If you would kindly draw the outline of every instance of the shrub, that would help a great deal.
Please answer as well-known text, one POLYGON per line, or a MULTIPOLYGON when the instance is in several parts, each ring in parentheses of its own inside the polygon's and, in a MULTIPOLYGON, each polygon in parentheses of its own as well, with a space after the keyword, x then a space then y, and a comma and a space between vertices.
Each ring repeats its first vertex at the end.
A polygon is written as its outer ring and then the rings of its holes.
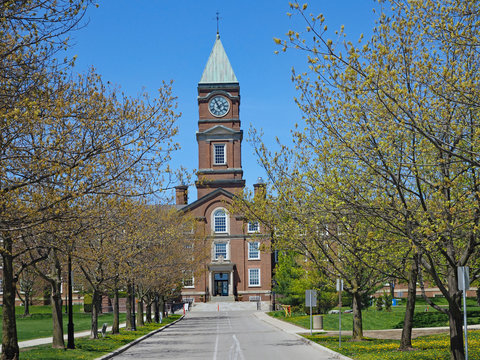
POLYGON ((84 295, 84 312, 88 313, 92 312, 92 306, 93 298, 92 294, 87 293, 85 294, 84 295))
POLYGON ((333 291, 319 291, 317 294, 317 304, 318 304, 316 313, 321 314, 326 314, 328 311, 336 306, 338 301, 337 293, 333 291))
POLYGON ((383 298, 383 304, 384 306, 386 311, 391 311, 392 302, 392 298, 390 294, 384 293, 383 298))
POLYGON ((48 286, 44 288, 43 293, 43 305, 50 305, 51 303, 51 290, 50 286, 48 286))

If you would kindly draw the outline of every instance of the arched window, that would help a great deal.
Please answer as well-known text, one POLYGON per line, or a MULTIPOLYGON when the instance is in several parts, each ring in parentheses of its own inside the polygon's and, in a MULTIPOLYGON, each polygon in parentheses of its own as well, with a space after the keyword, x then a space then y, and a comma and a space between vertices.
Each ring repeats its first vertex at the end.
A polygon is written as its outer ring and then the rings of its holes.
POLYGON ((213 216, 214 224, 214 232, 217 233, 226 233, 227 231, 227 215, 224 209, 219 209, 214 212, 214 218, 213 216))

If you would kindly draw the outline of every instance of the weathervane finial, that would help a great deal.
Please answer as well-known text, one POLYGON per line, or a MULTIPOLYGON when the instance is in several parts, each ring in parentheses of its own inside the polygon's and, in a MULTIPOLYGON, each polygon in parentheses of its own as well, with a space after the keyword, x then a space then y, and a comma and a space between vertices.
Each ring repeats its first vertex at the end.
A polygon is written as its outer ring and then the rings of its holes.
POLYGON ((217 10, 216 14, 217 30, 217 37, 219 37, 219 24, 220 16, 219 18, 219 13, 217 10))

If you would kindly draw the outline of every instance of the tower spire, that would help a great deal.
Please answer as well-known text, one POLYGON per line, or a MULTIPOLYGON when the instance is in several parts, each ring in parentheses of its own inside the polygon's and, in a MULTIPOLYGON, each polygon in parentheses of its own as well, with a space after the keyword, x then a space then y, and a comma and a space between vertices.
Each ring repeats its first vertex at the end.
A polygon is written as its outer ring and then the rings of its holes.
POLYGON ((217 31, 217 38, 221 37, 219 35, 219 24, 220 16, 219 18, 219 13, 217 10, 216 15, 217 31))
POLYGON ((216 83, 239 83, 234 73, 228 58, 221 42, 219 34, 217 34, 215 42, 206 65, 199 84, 216 83))

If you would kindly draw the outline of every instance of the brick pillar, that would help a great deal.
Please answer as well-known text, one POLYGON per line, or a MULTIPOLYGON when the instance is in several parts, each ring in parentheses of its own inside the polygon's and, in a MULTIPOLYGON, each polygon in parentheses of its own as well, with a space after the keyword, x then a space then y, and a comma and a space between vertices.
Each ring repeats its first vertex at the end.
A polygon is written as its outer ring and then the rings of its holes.
POLYGON ((258 182, 253 185, 254 189, 254 197, 256 198, 260 197, 264 199, 265 199, 266 195, 266 185, 264 181, 260 176, 257 180, 257 181, 258 182))
POLYGON ((180 185, 175 187, 176 195, 176 205, 187 205, 188 203, 188 186, 186 185, 180 185))

